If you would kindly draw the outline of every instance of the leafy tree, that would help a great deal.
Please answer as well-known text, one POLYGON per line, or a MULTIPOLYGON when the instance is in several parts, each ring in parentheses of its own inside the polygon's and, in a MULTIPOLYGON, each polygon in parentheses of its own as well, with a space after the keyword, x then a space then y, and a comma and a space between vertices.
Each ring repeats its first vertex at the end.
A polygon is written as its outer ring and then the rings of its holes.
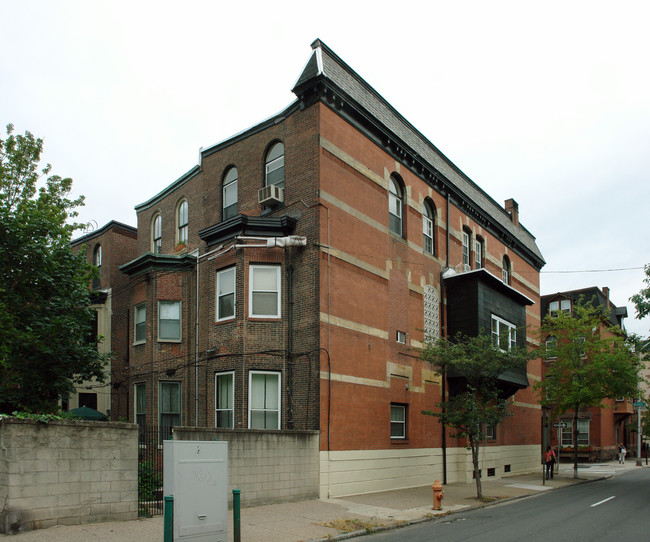
POLYGON ((541 392, 540 401, 543 406, 552 407, 557 416, 573 411, 573 443, 574 477, 578 478, 578 437, 577 424, 579 411, 584 408, 603 407, 604 399, 628 396, 636 396, 638 384, 640 380, 638 359, 621 329, 610 324, 600 308, 578 302, 574 306, 572 315, 559 310, 557 314, 546 316, 540 328, 540 337, 544 356, 548 361, 544 379, 535 385, 541 392))
POLYGON ((524 349, 517 348, 506 352, 493 343, 492 338, 488 335, 469 337, 458 335, 453 342, 442 338, 434 344, 427 343, 419 356, 432 364, 438 374, 458 376, 463 384, 445 400, 435 405, 436 409, 432 411, 423 411, 424 414, 436 416, 445 426, 452 428, 457 432, 453 436, 467 438, 467 446, 471 451, 478 500, 483 498, 479 466, 479 456, 480 444, 485 438, 485 429, 487 425, 495 426, 512 414, 510 407, 512 402, 510 398, 504 397, 499 382, 499 376, 508 370, 525 368, 531 355, 524 349))
POLYGON ((634 304, 637 312, 637 318, 641 319, 650 314, 650 263, 644 267, 645 277, 643 280, 645 287, 640 290, 638 294, 633 295, 630 299, 634 304))
POLYGON ((70 246, 71 235, 80 226, 67 222, 77 215, 75 208, 83 204, 83 198, 68 199, 73 180, 53 175, 41 180, 52 170, 49 164, 39 172, 39 165, 43 142, 27 132, 23 135, 13 135, 13 126, 8 124, 6 140, 0 139, 0 412, 11 412, 15 410, 48 411, 55 409, 58 398, 67 397, 76 384, 94 377, 103 382, 105 359, 88 338, 95 312, 90 308, 88 283, 93 273, 82 252, 74 253, 70 246))

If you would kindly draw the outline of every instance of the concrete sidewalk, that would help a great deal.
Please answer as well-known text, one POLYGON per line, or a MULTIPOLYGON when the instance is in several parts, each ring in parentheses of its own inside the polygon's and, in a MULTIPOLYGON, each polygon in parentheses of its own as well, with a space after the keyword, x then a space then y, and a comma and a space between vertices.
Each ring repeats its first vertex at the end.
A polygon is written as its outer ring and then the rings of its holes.
MULTIPOLYGON (((622 466, 616 462, 580 465, 578 481, 573 478, 573 465, 561 464, 559 473, 543 485, 541 469, 538 473, 483 480, 484 503, 477 502, 475 483, 455 483, 444 486, 443 511, 432 511, 433 496, 431 484, 421 487, 333 499, 325 499, 261 506, 241 509, 241 539, 246 542, 300 542, 322 540, 335 540, 343 533, 357 532, 365 534, 366 529, 382 529, 432 519, 438 516, 547 491, 581 482, 609 477, 639 468, 632 459, 622 466)), ((13 535, 0 535, 0 540, 10 537, 14 542, 86 542, 90 541, 113 542, 161 542, 163 538, 163 517, 125 522, 67 526, 60 526, 13 535)), ((232 515, 230 511, 229 541, 233 540, 232 515)))

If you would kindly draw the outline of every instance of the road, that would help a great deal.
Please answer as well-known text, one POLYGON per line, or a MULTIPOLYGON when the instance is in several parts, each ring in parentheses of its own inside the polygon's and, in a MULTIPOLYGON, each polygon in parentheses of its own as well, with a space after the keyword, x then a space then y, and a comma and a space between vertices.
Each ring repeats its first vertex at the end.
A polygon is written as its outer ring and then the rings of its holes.
POLYGON ((636 541, 650 539, 650 469, 637 469, 609 479, 575 485, 547 492, 528 498, 453 515, 433 521, 359 539, 375 542, 438 542, 477 541, 516 542, 556 541, 589 542, 636 541))

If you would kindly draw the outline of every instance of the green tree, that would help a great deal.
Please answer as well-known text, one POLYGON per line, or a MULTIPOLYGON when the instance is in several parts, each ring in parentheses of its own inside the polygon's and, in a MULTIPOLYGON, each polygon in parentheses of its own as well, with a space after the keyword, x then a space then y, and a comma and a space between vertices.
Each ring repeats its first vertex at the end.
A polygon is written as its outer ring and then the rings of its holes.
POLYGON ((435 405, 435 410, 422 412, 436 417, 446 426, 455 430, 454 436, 467 439, 467 447, 471 450, 473 467, 476 483, 477 499, 483 499, 479 465, 480 444, 485 438, 485 426, 496 426, 512 413, 510 409, 512 402, 510 398, 503 396, 499 377, 507 371, 526 368, 531 353, 522 348, 516 348, 509 351, 500 350, 489 335, 480 335, 475 337, 458 336, 453 340, 441 339, 435 343, 427 343, 420 354, 421 359, 428 361, 442 377, 452 374, 460 379, 463 384, 446 399, 435 405))
POLYGON ((638 385, 640 381, 638 359, 621 329, 610 324, 601 309, 581 302, 574 304, 572 315, 562 311, 545 317, 540 328, 541 352, 548 362, 543 380, 535 385, 540 392, 540 401, 543 406, 551 407, 557 417, 572 410, 574 464, 574 477, 578 478, 578 416, 581 408, 602 407, 604 399, 628 396, 636 397, 638 385))
POLYGON ((650 314, 650 263, 644 267, 645 277, 642 282, 646 285, 640 290, 638 294, 633 295, 630 299, 635 306, 637 314, 637 319, 641 319, 650 314))
POLYGON ((43 142, 27 132, 23 135, 14 135, 13 126, 8 124, 6 139, 0 139, 0 413, 16 410, 49 411, 56 408, 57 400, 70 394, 75 384, 93 378, 103 382, 105 359, 89 339, 94 312, 90 307, 88 283, 93 271, 87 262, 83 251, 75 254, 70 247, 71 234, 80 226, 67 222, 77 215, 75 208, 83 204, 83 198, 68 199, 73 180, 53 175, 48 177, 51 169, 49 165, 38 171, 43 142))

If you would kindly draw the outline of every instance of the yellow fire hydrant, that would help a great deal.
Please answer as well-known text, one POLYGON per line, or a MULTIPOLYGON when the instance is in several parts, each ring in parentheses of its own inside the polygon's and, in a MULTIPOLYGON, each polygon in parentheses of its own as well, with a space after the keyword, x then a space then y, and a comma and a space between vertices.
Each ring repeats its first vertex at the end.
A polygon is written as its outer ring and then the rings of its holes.
POLYGON ((433 487, 432 485, 433 495, 433 510, 441 510, 442 508, 441 502, 444 496, 443 487, 439 480, 435 480, 433 487))

